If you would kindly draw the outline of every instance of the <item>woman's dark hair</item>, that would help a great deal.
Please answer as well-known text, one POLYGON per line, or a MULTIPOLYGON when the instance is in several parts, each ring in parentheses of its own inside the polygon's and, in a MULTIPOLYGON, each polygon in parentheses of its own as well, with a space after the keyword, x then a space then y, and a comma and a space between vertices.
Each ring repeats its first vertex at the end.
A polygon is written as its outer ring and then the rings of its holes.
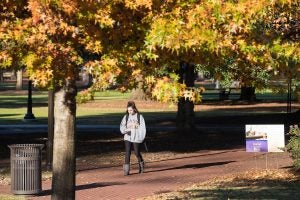
MULTIPOLYGON (((130 107, 134 110, 135 113, 139 113, 139 112, 136 106, 134 101, 128 101, 127 106, 127 108, 130 107)), ((126 112, 128 115, 128 111, 126 108, 126 112)))

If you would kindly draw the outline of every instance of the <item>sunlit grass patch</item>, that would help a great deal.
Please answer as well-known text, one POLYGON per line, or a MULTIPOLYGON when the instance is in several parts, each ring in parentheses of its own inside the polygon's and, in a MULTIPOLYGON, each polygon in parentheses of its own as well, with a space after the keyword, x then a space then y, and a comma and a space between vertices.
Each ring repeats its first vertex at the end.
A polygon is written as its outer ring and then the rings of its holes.
POLYGON ((0 200, 26 200, 26 198, 22 196, 7 195, 1 195, 0 193, 0 200))

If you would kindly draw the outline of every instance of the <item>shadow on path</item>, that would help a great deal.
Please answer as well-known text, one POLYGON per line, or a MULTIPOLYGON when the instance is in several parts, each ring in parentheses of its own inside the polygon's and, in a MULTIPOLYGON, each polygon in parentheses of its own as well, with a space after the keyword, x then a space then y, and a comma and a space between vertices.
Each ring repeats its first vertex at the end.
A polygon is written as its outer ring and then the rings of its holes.
MULTIPOLYGON (((75 189, 75 191, 85 190, 89 189, 105 187, 110 186, 119 185, 123 185, 126 183, 118 182, 95 182, 97 183, 93 183, 81 185, 77 185, 75 189)), ((48 190, 43 190, 41 194, 37 195, 38 196, 48 196, 52 194, 52 190, 50 189, 48 190)))
POLYGON ((172 170, 181 169, 195 168, 193 169, 202 168, 214 166, 229 164, 230 163, 235 162, 237 161, 226 161, 224 162, 218 162, 208 163, 194 164, 186 165, 175 167, 163 169, 156 170, 152 170, 144 172, 145 173, 156 172, 172 170))
MULTIPOLYGON (((208 153, 199 155, 187 156, 175 158, 171 158, 165 159, 154 161, 144 161, 147 163, 145 164, 156 163, 167 161, 173 161, 185 159, 194 158, 202 157, 206 156, 210 156, 222 154, 230 152, 237 152, 240 150, 233 150, 229 151, 225 151, 214 153, 208 153)), ((101 167, 92 167, 81 169, 75 170, 79 172, 88 171, 100 169, 116 167, 122 167, 122 165, 118 165, 113 165, 101 167)), ((138 164, 136 163, 131 163, 134 164, 138 164)))

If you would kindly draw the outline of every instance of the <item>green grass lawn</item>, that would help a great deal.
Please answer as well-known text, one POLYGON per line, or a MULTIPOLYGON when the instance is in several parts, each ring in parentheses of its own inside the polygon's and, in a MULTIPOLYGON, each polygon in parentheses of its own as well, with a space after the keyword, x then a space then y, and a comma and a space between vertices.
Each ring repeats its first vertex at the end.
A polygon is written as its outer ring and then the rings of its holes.
MULTIPOLYGON (((120 118, 125 113, 126 107, 126 103, 131 93, 123 93, 116 91, 105 91, 103 92, 96 92, 95 96, 95 100, 87 103, 77 105, 77 123, 82 124, 109 124, 117 122, 117 120, 119 124, 120 118)), ((24 117, 27 112, 27 95, 20 95, 16 94, 8 95, 6 92, 4 95, 0 93, 0 124, 23 124, 24 117)), ((42 124, 47 124, 48 110, 48 96, 47 91, 34 91, 32 95, 32 112, 36 118, 36 122, 31 122, 29 123, 42 124)), ((173 116, 176 111, 176 107, 172 107, 164 105, 164 109, 162 110, 160 105, 154 108, 144 102, 139 109, 144 114, 149 117, 157 115, 157 112, 160 112, 160 117, 169 116, 173 116)))
MULTIPOLYGON (((126 103, 130 96, 130 93, 123 93, 116 91, 108 90, 110 91, 96 92, 95 99, 94 101, 83 104, 78 104, 77 109, 77 124, 114 124, 119 122, 125 111, 126 107, 126 103)), ((23 124, 24 117, 27 112, 27 95, 26 91, 22 91, 19 93, 14 92, 14 90, 11 90, 12 94, 8 93, 11 91, 0 92, 0 124, 23 124)), ((155 102, 150 102, 144 101, 137 104, 139 109, 147 119, 147 121, 155 120, 158 115, 162 118, 170 118, 174 119, 176 116, 177 108, 176 104, 172 106, 155 102)), ((47 124, 48 108, 48 91, 33 91, 32 98, 33 106, 32 111, 37 120, 30 123, 43 124, 47 124)), ((244 113, 240 110, 223 110, 213 109, 209 111, 201 110, 196 111, 196 117, 206 116, 227 115, 234 115, 244 113)), ((281 101, 284 97, 283 95, 268 94, 258 94, 259 99, 273 100, 277 100, 281 101)), ((207 101, 210 98, 219 98, 216 96, 207 96, 207 101)))

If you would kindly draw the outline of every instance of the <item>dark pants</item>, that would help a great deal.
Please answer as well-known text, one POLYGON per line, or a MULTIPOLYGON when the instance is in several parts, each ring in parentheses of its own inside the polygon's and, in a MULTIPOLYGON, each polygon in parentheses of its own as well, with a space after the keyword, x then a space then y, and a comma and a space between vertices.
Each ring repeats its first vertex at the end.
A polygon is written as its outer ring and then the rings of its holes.
POLYGON ((138 160, 138 162, 143 162, 143 159, 140 151, 141 143, 133 143, 126 140, 125 141, 125 164, 130 164, 130 159, 132 146, 133 146, 134 152, 138 160))

